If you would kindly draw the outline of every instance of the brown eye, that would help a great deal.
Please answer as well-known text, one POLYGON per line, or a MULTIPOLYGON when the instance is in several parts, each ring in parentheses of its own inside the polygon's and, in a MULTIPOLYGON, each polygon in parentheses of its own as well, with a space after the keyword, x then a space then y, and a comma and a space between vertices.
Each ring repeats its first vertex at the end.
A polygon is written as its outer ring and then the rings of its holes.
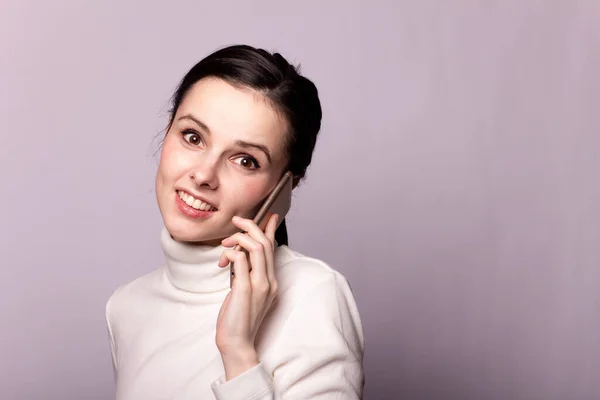
POLYGON ((243 156, 238 158, 238 162, 243 168, 251 170, 254 169, 258 169, 260 166, 257 161, 257 160, 252 157, 247 156, 243 156))
POLYGON ((184 131, 183 134, 183 138, 189 143, 195 146, 196 146, 202 143, 202 139, 201 139, 200 135, 195 132, 189 131, 184 131))

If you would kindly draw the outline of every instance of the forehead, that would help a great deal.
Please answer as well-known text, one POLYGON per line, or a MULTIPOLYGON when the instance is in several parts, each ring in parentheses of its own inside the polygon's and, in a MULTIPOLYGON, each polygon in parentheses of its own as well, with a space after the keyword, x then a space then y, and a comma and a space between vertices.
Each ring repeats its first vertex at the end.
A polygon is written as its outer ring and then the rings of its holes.
POLYGON ((210 130, 215 140, 244 140, 264 144, 273 152, 283 149, 287 127, 285 120, 274 109, 264 96, 253 89, 234 86, 220 79, 212 78, 205 78, 195 83, 182 101, 177 112, 176 118, 188 114, 192 115, 203 122, 210 130))

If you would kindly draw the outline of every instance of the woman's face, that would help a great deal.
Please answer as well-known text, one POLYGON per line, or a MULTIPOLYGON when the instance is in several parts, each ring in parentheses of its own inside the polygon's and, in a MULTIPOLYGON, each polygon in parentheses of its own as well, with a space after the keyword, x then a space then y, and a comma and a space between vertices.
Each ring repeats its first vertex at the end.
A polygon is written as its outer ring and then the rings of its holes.
POLYGON ((251 89, 235 87, 222 80, 214 78, 205 78, 195 84, 182 101, 164 140, 156 181, 156 192, 158 204, 165 226, 175 240, 186 242, 201 242, 207 244, 218 244, 221 239, 234 233, 237 229, 231 222, 233 216, 252 218, 268 194, 275 186, 282 175, 287 162, 285 155, 285 139, 287 124, 261 94, 251 89))

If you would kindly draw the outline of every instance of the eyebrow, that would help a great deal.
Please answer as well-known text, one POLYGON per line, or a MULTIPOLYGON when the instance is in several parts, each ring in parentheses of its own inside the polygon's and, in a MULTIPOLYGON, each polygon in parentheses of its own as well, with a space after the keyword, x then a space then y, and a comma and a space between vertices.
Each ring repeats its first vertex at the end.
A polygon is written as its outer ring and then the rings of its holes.
MULTIPOLYGON (((269 149, 265 145, 250 142, 241 140, 237 140, 236 145, 246 148, 255 148, 263 152, 268 160, 269 163, 273 163, 269 149)), ((201 121, 190 114, 186 114, 178 118, 178 120, 185 120, 185 119, 193 121, 198 126, 209 134, 211 134, 210 130, 206 124, 201 121)))
POLYGON ((201 128, 209 134, 211 134, 210 130, 206 124, 205 124, 201 121, 190 114, 186 114, 178 118, 178 120, 183 120, 185 119, 193 121, 195 123, 201 128))
POLYGON ((255 148, 262 151, 265 155, 270 163, 272 163, 271 155, 269 150, 266 146, 259 144, 254 143, 240 140, 236 140, 236 145, 247 148, 250 147, 255 148))

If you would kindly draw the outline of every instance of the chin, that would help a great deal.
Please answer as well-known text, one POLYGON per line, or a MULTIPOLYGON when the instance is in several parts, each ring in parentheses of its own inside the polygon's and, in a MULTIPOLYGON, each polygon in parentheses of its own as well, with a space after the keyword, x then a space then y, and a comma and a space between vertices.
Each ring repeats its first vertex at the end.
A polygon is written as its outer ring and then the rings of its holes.
POLYGON ((210 240, 212 235, 209 235, 197 224, 177 218, 170 218, 168 217, 163 219, 165 227, 170 234, 176 241, 183 242, 201 242, 210 240))
POLYGON ((166 229, 175 240, 181 242, 199 242, 209 244, 218 245, 222 239, 236 232, 235 227, 230 232, 226 232, 221 229, 214 229, 213 221, 193 221, 170 213, 163 216, 163 221, 166 229))

